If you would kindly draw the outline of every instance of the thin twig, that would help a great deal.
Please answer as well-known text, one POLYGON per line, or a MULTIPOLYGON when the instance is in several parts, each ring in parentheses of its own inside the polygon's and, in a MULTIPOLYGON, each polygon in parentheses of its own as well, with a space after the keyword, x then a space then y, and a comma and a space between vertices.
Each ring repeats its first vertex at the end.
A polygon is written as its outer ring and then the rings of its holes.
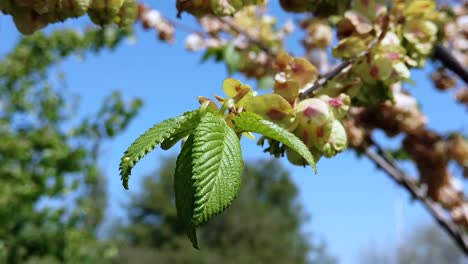
POLYGON ((278 53, 267 46, 260 40, 253 36, 248 32, 243 29, 236 24, 229 20, 221 17, 217 17, 218 20, 226 25, 230 28, 237 33, 246 37, 249 41, 257 46, 272 57, 276 57, 277 54, 278 53))
POLYGON ((191 26, 181 23, 180 23, 175 20, 169 19, 171 18, 164 17, 164 19, 170 23, 175 27, 187 33, 193 33, 206 37, 210 35, 206 32, 191 26))
POLYGON ((314 91, 325 85, 326 83, 335 77, 339 74, 349 66, 351 65, 359 59, 367 56, 375 45, 382 41, 388 31, 389 27, 389 16, 385 15, 383 24, 382 31, 379 36, 374 39, 369 44, 366 50, 355 56, 345 61, 335 68, 329 72, 325 74, 318 80, 311 87, 306 89, 300 93, 299 98, 301 100, 305 99, 312 95, 314 91))
MULTIPOLYGON (((421 202, 441 227, 450 235, 462 251, 468 256, 468 238, 464 231, 449 218, 446 215, 446 214, 439 204, 431 200, 419 186, 415 180, 403 172, 396 163, 389 155, 383 156, 385 152, 379 154, 369 147, 365 149, 366 156, 372 161, 398 184, 406 189, 413 197, 415 199, 421 202)), ((384 149, 374 142, 373 145, 380 153, 384 149)))
POLYGON ((301 100, 308 98, 312 93, 318 89, 323 86, 329 81, 334 78, 349 66, 353 64, 360 56, 357 56, 357 57, 347 60, 342 63, 330 71, 325 74, 318 80, 309 88, 300 93, 299 98, 301 100))

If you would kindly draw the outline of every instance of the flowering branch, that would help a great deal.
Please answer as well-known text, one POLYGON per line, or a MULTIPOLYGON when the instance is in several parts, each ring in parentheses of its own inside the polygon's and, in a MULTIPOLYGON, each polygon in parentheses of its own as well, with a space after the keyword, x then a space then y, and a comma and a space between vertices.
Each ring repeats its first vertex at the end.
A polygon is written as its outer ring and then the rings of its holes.
POLYGON ((448 217, 438 203, 431 200, 413 178, 405 174, 399 167, 392 157, 388 153, 384 151, 382 147, 375 142, 371 142, 371 145, 364 150, 365 155, 371 160, 391 178, 395 182, 407 190, 411 194, 414 199, 419 200, 434 218, 437 222, 453 239, 462 251, 468 256, 468 237, 465 232, 448 217), (372 150, 372 145, 376 150, 377 151, 372 150))
POLYGON ((273 50, 267 46, 261 41, 244 30, 236 24, 231 21, 231 20, 220 17, 216 18, 222 23, 226 25, 230 28, 237 33, 246 37, 249 41, 257 46, 262 50, 272 57, 276 57, 277 53, 273 50))

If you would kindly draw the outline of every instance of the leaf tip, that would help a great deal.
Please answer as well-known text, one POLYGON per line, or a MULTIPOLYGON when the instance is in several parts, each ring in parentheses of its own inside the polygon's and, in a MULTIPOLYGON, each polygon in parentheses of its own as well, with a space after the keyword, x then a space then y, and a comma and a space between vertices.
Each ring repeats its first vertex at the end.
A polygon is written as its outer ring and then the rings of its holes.
POLYGON ((200 250, 200 249, 198 245, 196 230, 195 228, 191 228, 191 229, 187 234, 189 238, 192 243, 193 248, 198 249, 196 250, 200 250))
POLYGON ((130 162, 130 158, 128 156, 124 156, 122 159, 119 167, 121 179, 122 181, 123 187, 127 190, 129 189, 128 184, 129 178, 130 173, 131 175, 131 168, 132 168, 131 164, 127 164, 130 162))
POLYGON ((129 189, 128 184, 128 174, 125 173, 125 174, 121 172, 121 176, 122 184, 124 188, 124 189, 128 190, 129 189))
POLYGON ((311 165, 313 169, 315 174, 317 175, 318 173, 318 171, 315 164, 311 165))

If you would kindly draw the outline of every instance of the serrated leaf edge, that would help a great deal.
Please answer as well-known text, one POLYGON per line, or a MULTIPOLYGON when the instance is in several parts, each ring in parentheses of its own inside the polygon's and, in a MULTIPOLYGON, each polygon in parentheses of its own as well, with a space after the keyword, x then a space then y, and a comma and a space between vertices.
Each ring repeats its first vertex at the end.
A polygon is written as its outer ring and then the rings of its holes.
POLYGON ((286 145, 295 151, 299 154, 304 157, 314 170, 315 174, 317 171, 315 161, 312 154, 309 150, 307 146, 296 136, 294 134, 270 121, 264 119, 260 116, 254 113, 248 112, 243 112, 236 117, 232 120, 238 131, 236 132, 248 132, 259 133, 267 137, 271 138, 280 142, 286 145), (256 129, 252 127, 242 127, 238 125, 240 124, 238 121, 243 119, 249 119, 260 125, 266 126, 276 133, 280 133, 277 131, 280 131, 284 136, 286 138, 295 139, 296 143, 302 145, 301 148, 309 155, 305 156, 299 152, 293 144, 278 137, 274 138, 268 135, 263 134, 256 129))
POLYGON ((167 119, 153 126, 137 138, 124 153, 120 163, 119 168, 122 183, 125 189, 128 189, 128 181, 132 170, 139 160, 140 160, 165 140, 178 133, 180 128, 188 129, 185 126, 195 123, 196 119, 201 117, 198 110, 187 112, 177 117, 167 119), (131 150, 136 152, 133 157, 128 157, 131 150))

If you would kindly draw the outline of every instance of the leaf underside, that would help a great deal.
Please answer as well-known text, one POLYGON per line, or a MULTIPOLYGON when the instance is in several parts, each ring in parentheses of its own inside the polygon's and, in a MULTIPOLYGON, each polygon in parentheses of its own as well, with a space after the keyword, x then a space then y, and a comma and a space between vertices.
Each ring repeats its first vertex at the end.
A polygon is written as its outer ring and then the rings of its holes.
POLYGON ((200 114, 198 110, 187 112, 180 116, 166 120, 153 126, 133 142, 130 147, 126 150, 119 166, 121 179, 123 183, 124 188, 128 190, 128 181, 131 171, 138 161, 148 154, 151 151, 166 140, 185 131, 193 131, 200 119, 200 114))
POLYGON ((269 121, 264 119, 260 116, 256 114, 249 112, 243 112, 232 120, 236 127, 241 132, 249 132, 258 133, 275 140, 280 142, 284 144, 292 149, 302 156, 311 166, 316 173, 316 168, 314 159, 311 153, 308 148, 300 139, 290 132, 283 128, 269 121))
POLYGON ((174 179, 175 201, 178 218, 184 227, 186 233, 192 243, 193 247, 198 249, 198 247, 195 226, 193 223, 192 219, 194 204, 194 184, 192 178, 193 165, 192 164, 193 140, 194 138, 192 134, 184 144, 180 153, 177 158, 174 179))

